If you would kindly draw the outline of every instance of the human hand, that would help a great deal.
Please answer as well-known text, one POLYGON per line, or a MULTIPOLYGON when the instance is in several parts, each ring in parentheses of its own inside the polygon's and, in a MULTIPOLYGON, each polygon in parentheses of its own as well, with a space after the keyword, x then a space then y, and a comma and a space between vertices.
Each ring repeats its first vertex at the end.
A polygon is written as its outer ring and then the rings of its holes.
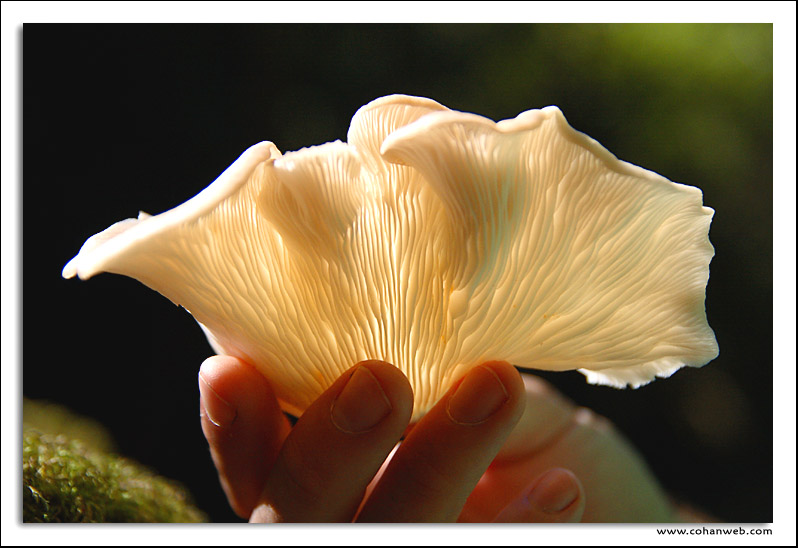
POLYGON ((580 521, 598 523, 663 523, 679 521, 702 521, 709 518, 688 508, 677 509, 660 486, 643 459, 611 422, 586 408, 577 406, 559 393, 547 382, 531 375, 523 374, 526 404, 523 416, 470 496, 460 517, 461 521, 489 522, 497 519, 514 507, 523 506, 524 494, 552 469, 564 469, 579 478, 583 489, 584 511, 580 521))
MULTIPOLYGON (((489 501, 494 492, 509 480, 492 483, 489 467, 522 415, 527 398, 520 374, 506 362, 491 362, 473 369, 441 399, 435 407, 407 432, 404 441, 391 451, 406 431, 412 408, 412 392, 405 376, 392 365, 376 361, 363 362, 343 375, 310 406, 292 429, 281 411, 267 380, 249 365, 232 357, 215 356, 202 363, 199 380, 202 427, 230 504, 239 516, 255 521, 322 522, 345 521, 444 522, 458 519, 472 521, 578 521, 586 503, 581 484, 571 472, 556 467, 534 477, 538 496, 529 497, 523 488, 518 500, 489 501)), ((520 443, 519 452, 529 449, 520 443)))

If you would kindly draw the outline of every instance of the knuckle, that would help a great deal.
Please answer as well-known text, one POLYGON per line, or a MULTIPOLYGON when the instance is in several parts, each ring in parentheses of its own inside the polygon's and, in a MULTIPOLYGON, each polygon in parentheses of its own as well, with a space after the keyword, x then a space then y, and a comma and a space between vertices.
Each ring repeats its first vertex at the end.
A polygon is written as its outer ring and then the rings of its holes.
POLYGON ((605 434, 610 434, 614 433, 615 428, 611 421, 610 421, 603 416, 596 413, 591 409, 584 407, 578 407, 574 415, 574 422, 583 427, 588 428, 597 432, 605 434))

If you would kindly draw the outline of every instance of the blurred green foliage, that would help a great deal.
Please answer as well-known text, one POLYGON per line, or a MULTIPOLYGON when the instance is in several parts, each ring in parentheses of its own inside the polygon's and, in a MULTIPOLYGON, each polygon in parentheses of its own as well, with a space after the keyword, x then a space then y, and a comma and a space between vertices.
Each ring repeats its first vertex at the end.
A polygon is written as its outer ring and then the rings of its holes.
POLYGON ((472 43, 470 67, 458 86, 443 85, 435 98, 450 106, 483 113, 495 119, 510 117, 525 109, 557 104, 574 127, 595 138, 620 158, 703 190, 705 205, 716 210, 709 236, 716 250, 707 291, 707 315, 720 343, 720 357, 698 371, 681 371, 666 381, 659 381, 637 391, 610 394, 561 375, 543 375, 580 402, 612 418, 643 451, 658 476, 674 495, 702 506, 721 520, 766 522, 772 519, 773 354, 772 350, 773 170, 773 30, 770 24, 572 24, 567 25, 445 26, 434 29, 441 34, 458 35, 461 44, 472 43))

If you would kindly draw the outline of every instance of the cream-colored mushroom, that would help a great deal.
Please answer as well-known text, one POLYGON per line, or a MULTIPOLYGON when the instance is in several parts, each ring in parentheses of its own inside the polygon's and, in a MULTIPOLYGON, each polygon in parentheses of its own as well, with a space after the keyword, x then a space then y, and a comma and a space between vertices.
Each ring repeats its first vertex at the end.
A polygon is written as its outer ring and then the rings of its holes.
POLYGON ((414 419, 421 417, 468 369, 490 359, 506 360, 523 368, 582 371, 592 383, 637 387, 685 366, 702 366, 719 352, 703 308, 713 248, 707 237, 713 210, 703 206, 701 191, 621 161, 595 141, 571 128, 557 107, 526 111, 514 119, 496 123, 480 116, 452 111, 429 99, 395 95, 378 99, 361 108, 352 120, 347 143, 335 142, 283 154, 269 141, 252 146, 213 183, 186 203, 159 215, 125 220, 90 238, 62 274, 86 279, 105 270, 133 277, 187 309, 203 327, 214 350, 249 361, 270 380, 285 410, 299 415, 339 375, 361 359, 381 359, 396 365, 407 375, 415 394, 414 419))

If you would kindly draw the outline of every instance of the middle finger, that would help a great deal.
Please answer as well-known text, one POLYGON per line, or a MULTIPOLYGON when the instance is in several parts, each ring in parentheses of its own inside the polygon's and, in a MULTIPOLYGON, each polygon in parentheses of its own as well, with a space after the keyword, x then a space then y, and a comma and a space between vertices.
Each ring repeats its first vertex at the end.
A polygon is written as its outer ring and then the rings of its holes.
POLYGON ((345 373, 306 410, 286 439, 266 482, 259 504, 251 516, 251 521, 288 522, 330 522, 351 521, 368 484, 407 426, 412 410, 412 391, 406 377, 396 368, 383 361, 362 362, 345 373))
POLYGON ((490 362, 473 369, 439 401, 436 405, 410 432, 404 442, 400 445, 363 506, 357 521, 428 522, 451 522, 456 520, 467 498, 521 416, 525 404, 523 380, 517 370, 506 362, 490 362))

